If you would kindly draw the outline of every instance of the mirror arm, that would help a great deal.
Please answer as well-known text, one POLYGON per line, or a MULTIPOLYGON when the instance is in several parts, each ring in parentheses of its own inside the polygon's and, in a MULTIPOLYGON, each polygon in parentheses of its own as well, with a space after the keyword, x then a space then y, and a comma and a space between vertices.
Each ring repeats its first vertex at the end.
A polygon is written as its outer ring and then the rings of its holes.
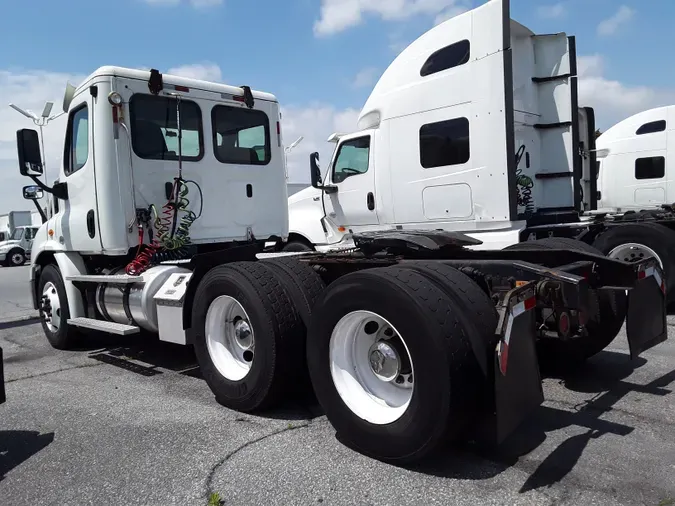
POLYGON ((28 175, 36 184, 38 186, 46 192, 51 194, 58 198, 63 200, 67 200, 68 198, 67 186, 65 182, 55 184, 54 187, 50 188, 37 178, 37 176, 32 175, 28 175))
POLYGON ((42 221, 43 224, 47 222, 48 220, 46 215, 36 199, 31 199, 36 207, 41 217, 42 221))

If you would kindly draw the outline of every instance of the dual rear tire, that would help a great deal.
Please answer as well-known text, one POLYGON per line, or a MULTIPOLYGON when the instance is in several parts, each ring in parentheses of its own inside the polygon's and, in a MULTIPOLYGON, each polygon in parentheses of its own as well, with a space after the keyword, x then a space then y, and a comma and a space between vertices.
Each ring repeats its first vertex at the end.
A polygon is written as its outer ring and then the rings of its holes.
POLYGON ((193 312, 194 345, 203 375, 219 402, 230 408, 245 412, 269 408, 301 391, 310 381, 318 400, 342 442, 373 458, 400 463, 415 461, 428 455, 447 441, 458 438, 474 418, 484 384, 483 371, 475 349, 487 358, 494 339, 497 317, 489 297, 471 279, 456 270, 438 263, 411 262, 403 266, 367 270, 345 275, 326 288, 312 267, 295 259, 283 258, 266 261, 233 263, 212 269, 198 285, 193 312), (237 341, 244 329, 245 343, 237 341))

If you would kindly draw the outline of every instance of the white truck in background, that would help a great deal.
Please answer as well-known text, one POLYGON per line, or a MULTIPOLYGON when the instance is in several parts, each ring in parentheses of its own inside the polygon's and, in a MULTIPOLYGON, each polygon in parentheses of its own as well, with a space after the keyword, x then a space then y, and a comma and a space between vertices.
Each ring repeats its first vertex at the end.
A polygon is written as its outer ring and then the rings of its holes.
POLYGON ((11 211, 8 213, 0 216, 0 243, 10 239, 16 227, 29 226, 33 224, 30 211, 11 211))
POLYGON ((675 190, 671 183, 675 176, 675 105, 671 105, 642 111, 617 123, 600 135, 596 142, 598 174, 598 208, 622 211, 630 210, 637 211, 656 208, 675 203, 675 190))
MULTIPOLYGON (((33 244, 28 286, 49 344, 58 349, 72 348, 92 330, 124 335, 148 332, 165 341, 194 347, 203 378, 220 404, 246 413, 279 404, 310 386, 344 443, 373 458, 399 463, 415 461, 443 448, 448 440, 473 437, 502 442, 543 399, 539 367, 576 367, 614 341, 625 321, 632 358, 667 339, 665 288, 660 267, 654 258, 632 263, 607 258, 582 242, 561 238, 530 241, 525 248, 475 251, 478 241, 462 233, 424 227, 354 233, 354 249, 342 253, 286 255, 265 251, 265 242, 288 239, 288 193, 279 104, 273 95, 240 87, 118 67, 101 67, 76 88, 68 86, 62 107, 68 114, 63 160, 57 184, 49 188, 38 178, 43 171, 37 132, 27 129, 17 131, 19 169, 37 185, 23 189, 25 198, 37 193, 36 187, 53 194, 57 211, 40 227, 33 244)), ((429 77, 406 94, 390 87, 374 98, 398 95, 391 108, 382 101, 364 118, 373 146, 400 131, 410 133, 409 145, 417 142, 421 123, 432 154, 424 162, 435 166, 441 157, 467 157, 468 139, 445 146, 447 128, 463 130, 467 121, 475 122, 478 145, 469 151, 477 163, 470 180, 458 172, 436 174, 451 217, 481 205, 480 218, 498 233, 514 234, 511 217, 517 212, 512 83, 499 77, 509 74, 513 48, 536 49, 543 81, 526 98, 547 97, 555 86, 570 87, 570 79, 558 74, 568 41, 566 36, 537 37, 510 19, 508 0, 494 0, 432 29, 401 54, 396 73, 429 77), (449 71, 474 76, 478 85, 467 92, 449 82, 444 72, 432 73, 448 58, 463 65, 449 71), (407 115, 420 101, 427 107, 420 115, 407 115), (455 57, 457 44, 472 51, 455 57)), ((532 162, 556 170, 569 144, 545 132, 561 129, 570 140, 576 130, 553 115, 550 101, 538 113, 544 132, 523 123, 518 140, 533 147, 532 162)), ((310 175, 321 194, 373 201, 367 194, 380 188, 350 176, 360 165, 346 165, 339 171, 343 180, 319 184, 315 166, 310 175)), ((422 169, 413 165, 404 186, 375 192, 379 201, 425 191, 418 182, 422 169)), ((565 184, 545 186, 544 191, 559 191, 558 206, 574 200, 565 184)), ((351 143, 353 163, 362 161, 363 135, 351 143)), ((400 146, 396 156, 414 156, 410 146, 400 146)), ((418 209, 411 205, 408 219, 417 224, 418 209)), ((375 149, 368 159, 388 154, 375 149)), ((439 216, 443 208, 429 210, 439 216)))
MULTIPOLYGON (((614 159, 600 160, 603 193, 598 192, 594 110, 578 105, 576 49, 575 39, 564 34, 538 35, 512 20, 510 43, 502 68, 487 65, 484 46, 490 39, 472 38, 472 26, 460 16, 423 35, 402 52, 382 75, 360 113, 357 132, 333 134, 328 141, 336 144, 331 161, 312 186, 289 197, 289 239, 284 251, 335 251, 352 247, 351 232, 417 229, 459 231, 483 242, 474 249, 499 249, 546 237, 564 237, 582 240, 610 257, 629 261, 651 257, 656 258, 666 273, 670 301, 675 301, 675 218, 672 213, 660 216, 626 213, 621 209, 599 209, 599 194, 607 203, 610 180, 613 196, 627 181, 607 165, 614 159), (506 103, 503 110, 493 111, 494 103, 506 103), (429 46, 437 49, 432 55, 426 50, 429 46)), ((641 182, 638 193, 648 200, 658 195, 666 203, 667 174, 658 181, 641 182)), ((644 136, 638 141, 655 145, 649 149, 675 149, 675 134, 664 131, 644 136)), ((633 118, 630 123, 664 120, 667 113, 673 125, 675 108, 650 112, 647 119, 633 118)), ((599 137, 602 144, 624 134, 619 124, 599 137)))

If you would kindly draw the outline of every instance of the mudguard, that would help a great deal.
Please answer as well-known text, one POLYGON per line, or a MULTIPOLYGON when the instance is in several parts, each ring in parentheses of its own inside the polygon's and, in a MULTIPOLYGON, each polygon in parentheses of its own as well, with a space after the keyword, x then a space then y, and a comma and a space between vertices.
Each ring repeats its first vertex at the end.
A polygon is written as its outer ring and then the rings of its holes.
POLYGON ((494 355, 494 391, 496 426, 496 444, 500 443, 510 435, 531 412, 543 403, 544 397, 536 350, 536 313, 532 310, 536 307, 535 284, 531 283, 513 290, 507 295, 498 311, 500 315, 499 327, 501 340, 497 343, 494 355))
POLYGON ((4 372, 3 351, 0 346, 0 404, 6 402, 5 380, 4 376, 4 372))
POLYGON ((631 357, 633 360, 643 352, 667 340, 666 281, 658 262, 654 259, 647 259, 636 264, 637 281, 628 293, 628 309, 626 319, 626 328, 631 357))

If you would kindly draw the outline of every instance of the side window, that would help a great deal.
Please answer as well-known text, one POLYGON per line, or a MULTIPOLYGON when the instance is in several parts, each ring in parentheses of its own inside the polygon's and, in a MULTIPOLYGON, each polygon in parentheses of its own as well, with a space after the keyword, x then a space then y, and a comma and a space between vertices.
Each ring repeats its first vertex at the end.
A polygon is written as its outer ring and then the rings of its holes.
POLYGON ((216 105, 212 110, 212 120, 214 151, 216 158, 223 163, 251 165, 265 165, 269 163, 271 156, 269 118, 265 112, 261 111, 221 105, 216 105))
MULTIPOLYGON (((178 160, 179 149, 178 138, 178 117, 177 112, 178 100, 171 97, 156 96, 144 94, 134 94, 130 101, 131 133, 133 149, 137 156, 144 159, 159 160, 178 160)), ((202 117, 201 110, 195 102, 181 98, 180 105, 180 116, 182 140, 180 145, 181 149, 181 157, 183 161, 198 161, 202 159, 204 152, 202 117)))
POLYGON ((640 158, 636 160, 635 169, 635 178, 639 180, 650 179, 659 179, 665 176, 665 157, 650 157, 648 158, 640 158))
POLYGON ((332 175, 332 183, 339 183, 351 176, 363 174, 368 171, 369 163, 370 136, 367 136, 345 141, 340 145, 333 168, 332 175))
POLYGON ((657 121, 651 122, 644 124, 637 130, 636 135, 640 135, 665 131, 666 127, 666 121, 664 120, 657 121))
POLYGON ((420 75, 423 77, 458 66, 465 64, 470 60, 470 44, 469 40, 463 40, 445 47, 434 52, 425 62, 420 71, 420 75))
POLYGON ((64 156, 64 169, 66 176, 78 171, 86 164, 89 152, 88 108, 86 104, 72 112, 69 119, 66 141, 66 150, 64 156))
POLYGON ((420 129, 420 159, 422 167, 429 168, 462 164, 468 162, 470 155, 470 143, 469 122, 467 118, 459 118, 423 125, 420 129))

